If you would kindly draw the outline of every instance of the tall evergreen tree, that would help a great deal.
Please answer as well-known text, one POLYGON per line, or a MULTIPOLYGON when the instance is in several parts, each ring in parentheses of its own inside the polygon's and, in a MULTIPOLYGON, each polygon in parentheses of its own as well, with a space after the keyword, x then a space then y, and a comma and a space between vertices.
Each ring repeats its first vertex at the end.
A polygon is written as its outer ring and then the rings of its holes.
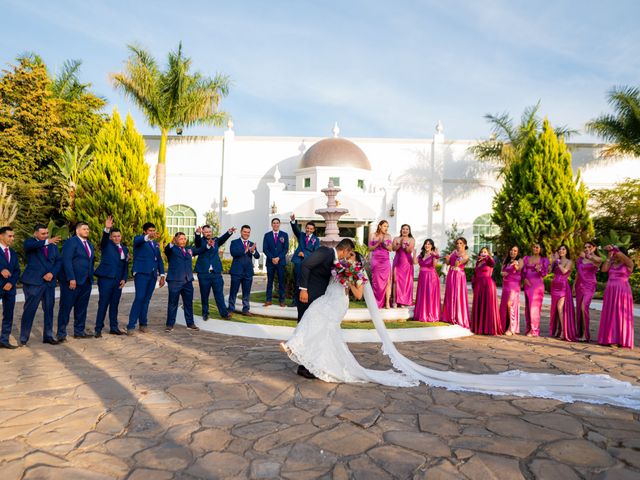
POLYGON ((512 163, 505 171, 503 187, 494 199, 492 219, 501 229, 498 239, 499 246, 504 251, 514 244, 526 249, 534 242, 539 242, 549 251, 564 243, 575 253, 574 245, 592 237, 594 233, 593 225, 587 210, 587 194, 578 174, 575 178, 571 165, 571 155, 564 143, 545 118, 540 134, 531 128, 523 144, 522 155, 518 161, 512 163))
POLYGON ((165 231, 164 209, 158 205, 158 198, 149 185, 149 168, 144 159, 145 144, 142 136, 137 132, 132 118, 128 114, 124 125, 118 112, 114 110, 110 121, 102 128, 94 142, 93 160, 91 166, 81 174, 77 186, 74 212, 68 216, 71 221, 84 220, 90 225, 92 241, 99 242, 106 216, 110 214, 114 217, 115 226, 121 230, 124 243, 131 245, 133 236, 140 233, 142 225, 146 222, 153 222, 161 234, 165 231))

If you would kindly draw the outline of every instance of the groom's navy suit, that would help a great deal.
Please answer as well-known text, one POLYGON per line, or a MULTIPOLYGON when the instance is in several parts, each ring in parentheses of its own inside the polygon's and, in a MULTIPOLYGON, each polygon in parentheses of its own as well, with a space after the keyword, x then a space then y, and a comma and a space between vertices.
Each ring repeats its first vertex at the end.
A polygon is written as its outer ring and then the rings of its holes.
POLYGON ((198 281, 202 307, 202 317, 208 317, 209 313, 209 294, 213 290, 214 297, 220 316, 227 317, 228 313, 224 297, 224 282, 222 276, 223 270, 219 254, 219 249, 227 240, 232 235, 228 231, 219 237, 213 237, 213 246, 209 247, 207 239, 198 234, 195 235, 195 246, 194 255, 197 255, 197 260, 195 266, 195 271, 198 275, 198 281))
POLYGON ((299 280, 299 287, 307 289, 308 295, 308 303, 297 302, 298 315, 299 322, 310 304, 325 293, 330 280, 332 276, 331 273, 336 256, 336 251, 332 248, 321 246, 310 256, 305 258, 301 266, 301 272, 299 280))
POLYGON ((172 327, 175 325, 177 312, 179 304, 179 298, 182 296, 185 320, 188 326, 194 325, 193 308, 193 283, 192 260, 195 248, 188 246, 181 248, 173 244, 167 244, 164 251, 168 261, 167 281, 169 293, 166 327, 172 327))
POLYGON ((271 302, 274 277, 277 273, 278 279, 278 286, 279 302, 283 303, 285 299, 285 271, 286 257, 289 247, 288 233, 279 230, 276 235, 272 230, 264 234, 263 243, 263 251, 267 258, 266 264, 267 272, 266 302, 271 302), (273 264, 272 259, 279 258, 278 264, 273 264))
POLYGON ((296 290, 294 293, 294 302, 297 303, 298 295, 298 290, 301 267, 303 260, 307 258, 320 247, 320 242, 318 238, 315 234, 312 234, 307 237, 306 232, 302 232, 299 227, 297 221, 292 221, 290 225, 298 243, 298 246, 295 251, 291 260, 294 266, 294 278, 296 290), (304 256, 299 256, 300 252, 304 254, 304 256))
POLYGON ((104 326, 104 322, 108 309, 110 331, 115 332, 119 331, 118 322, 118 310, 122 292, 120 285, 121 280, 126 282, 128 277, 129 253, 127 247, 121 244, 118 247, 110 238, 110 233, 104 229, 100 245, 101 251, 101 261, 94 274, 98 279, 99 298, 97 311, 95 333, 99 334, 102 330, 104 326))
MULTIPOLYGON (((235 309, 236 298, 241 285, 242 287, 242 312, 247 313, 250 309, 250 295, 254 273, 253 263, 252 258, 260 259, 260 255, 257 249, 252 253, 249 251, 245 251, 245 245, 243 240, 240 238, 231 242, 230 247, 230 253, 233 259, 231 267, 229 272, 231 277, 229 300, 229 310, 233 312, 235 309)), ((250 248, 255 244, 247 239, 247 247, 250 248)))

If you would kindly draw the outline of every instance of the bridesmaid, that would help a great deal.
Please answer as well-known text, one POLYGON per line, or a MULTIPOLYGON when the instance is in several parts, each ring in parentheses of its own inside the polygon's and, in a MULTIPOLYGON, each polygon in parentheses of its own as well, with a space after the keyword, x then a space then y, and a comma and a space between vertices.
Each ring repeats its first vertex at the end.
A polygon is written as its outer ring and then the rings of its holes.
POLYGON ((395 306, 409 306, 413 305, 414 267, 414 260, 415 240, 412 235, 410 226, 407 224, 403 224, 400 231, 400 235, 393 240, 392 247, 395 254, 393 262, 393 272, 395 299, 395 306))
POLYGON ((553 263, 551 269, 554 275, 551 285, 551 294, 550 327, 549 332, 551 336, 558 337, 570 342, 577 341, 578 338, 575 317, 572 290, 568 280, 573 270, 573 263, 570 259, 570 254, 567 245, 561 245, 553 256, 553 263))
POLYGON ((617 345, 628 348, 633 348, 634 335, 633 300, 629 279, 634 267, 633 261, 616 247, 611 244, 604 248, 608 256, 602 267, 602 271, 609 273, 607 284, 605 288, 598 338, 598 343, 604 345, 617 345))
POLYGON ((432 239, 427 239, 423 244, 421 251, 416 261, 420 268, 418 280, 414 313, 414 321, 431 322, 439 321, 441 309, 441 295, 439 278, 435 268, 439 255, 432 239))
POLYGON ((524 280, 525 304, 526 336, 539 336, 539 328, 540 324, 541 308, 544 296, 544 284, 543 279, 549 272, 549 262, 547 258, 541 255, 542 248, 539 243, 532 244, 532 255, 524 257, 523 262, 522 276, 524 280))
POLYGON ((507 257, 504 259, 501 274, 503 279, 502 294, 500 305, 500 314, 502 329, 506 335, 510 336, 514 334, 519 334, 520 295, 522 278, 521 273, 523 266, 523 262, 520 258, 520 250, 518 246, 512 246, 507 257))
POLYGON ((602 261, 595 244, 587 241, 584 245, 584 250, 576 261, 577 274, 574 286, 576 301, 576 324, 578 333, 580 336, 579 341, 590 342, 590 320, 589 316, 590 304, 597 286, 596 274, 600 268, 602 261))
POLYGON ((388 233, 388 229, 389 223, 385 220, 381 220, 378 224, 376 231, 369 235, 368 244, 368 248, 371 253, 371 285, 379 308, 390 308, 390 301, 391 285, 390 280, 391 274, 390 251, 392 248, 392 242, 391 237, 388 233))
POLYGON ((466 252, 468 248, 466 239, 461 237, 456 240, 456 250, 444 258, 448 266, 449 264, 449 269, 446 280, 445 295, 442 317, 443 321, 453 324, 456 324, 468 329, 470 327, 469 322, 468 296, 465 270, 465 266, 468 262, 469 258, 466 252))
POLYGON ((471 322, 471 330, 474 334, 491 335, 502 335, 503 331, 499 310, 496 285, 492 277, 495 262, 490 252, 487 247, 483 247, 480 251, 476 263, 473 280, 473 302, 471 322))

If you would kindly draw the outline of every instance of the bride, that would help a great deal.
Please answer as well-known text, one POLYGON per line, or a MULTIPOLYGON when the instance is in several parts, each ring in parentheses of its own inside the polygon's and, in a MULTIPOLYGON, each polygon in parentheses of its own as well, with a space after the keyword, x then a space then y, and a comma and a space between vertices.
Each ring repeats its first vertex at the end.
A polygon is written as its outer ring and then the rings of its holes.
POLYGON ((498 374, 470 374, 457 372, 434 370, 415 363, 398 352, 389 336, 377 306, 373 292, 362 267, 362 261, 358 254, 350 251, 341 262, 336 255, 331 278, 324 294, 310 304, 290 339, 281 345, 292 360, 305 367, 318 378, 327 382, 364 383, 371 382, 389 386, 404 387, 416 386, 421 382, 434 387, 442 387, 450 390, 474 392, 495 395, 529 396, 555 399, 566 402, 582 401, 589 403, 616 405, 640 410, 640 388, 602 374, 560 375, 544 373, 529 373, 518 370, 509 371, 498 374), (382 351, 390 360, 395 370, 375 370, 364 368, 353 356, 342 336, 341 323, 348 308, 348 294, 350 290, 357 299, 364 297, 373 322, 382 342, 382 351))

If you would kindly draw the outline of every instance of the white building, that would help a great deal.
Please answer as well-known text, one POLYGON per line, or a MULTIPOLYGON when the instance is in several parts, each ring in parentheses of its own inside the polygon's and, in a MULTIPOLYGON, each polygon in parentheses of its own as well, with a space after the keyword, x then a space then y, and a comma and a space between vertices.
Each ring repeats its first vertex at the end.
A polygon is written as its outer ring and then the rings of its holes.
MULTIPOLYGON (((236 137, 231 123, 223 136, 174 136, 169 138, 167 148, 166 188, 167 222, 170 233, 180 230, 190 233, 204 222, 205 212, 213 210, 220 215, 222 229, 247 224, 252 227, 252 239, 260 241, 272 218, 279 217, 286 228, 292 211, 302 221, 314 219, 321 231, 325 221, 313 212, 325 205, 326 198, 321 191, 330 179, 343 190, 338 194, 339 206, 349 208, 349 213, 340 220, 341 235, 365 238, 370 224, 385 218, 390 222, 390 233, 396 234, 402 224, 409 223, 418 242, 430 237, 440 246, 445 240, 445 232, 455 222, 467 238, 472 249, 476 251, 484 241, 480 237, 493 229, 489 219, 493 196, 500 183, 491 167, 476 160, 468 149, 476 141, 446 140, 440 122, 432 139, 341 138, 336 124, 330 138, 272 137, 236 137)), ((574 168, 581 170, 582 179, 589 188, 608 187, 626 177, 638 177, 640 159, 625 158, 604 162, 599 158, 600 144, 571 144, 574 168)), ((145 156, 154 176, 160 137, 146 136, 147 151, 145 156)))

